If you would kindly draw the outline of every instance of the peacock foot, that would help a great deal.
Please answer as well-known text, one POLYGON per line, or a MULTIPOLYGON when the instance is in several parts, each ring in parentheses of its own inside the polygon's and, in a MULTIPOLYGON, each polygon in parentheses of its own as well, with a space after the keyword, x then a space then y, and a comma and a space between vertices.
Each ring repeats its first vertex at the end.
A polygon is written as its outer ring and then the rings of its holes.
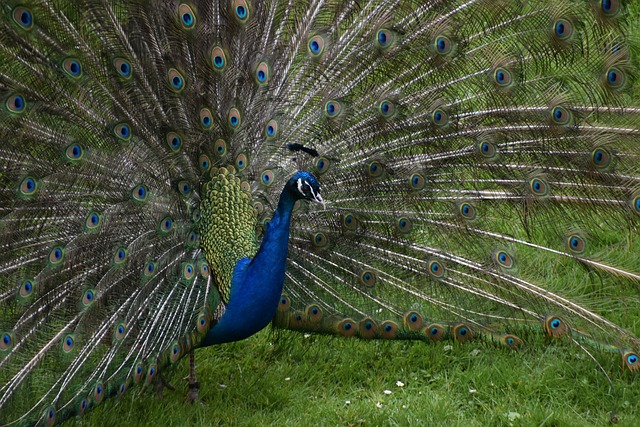
POLYGON ((199 393, 200 383, 198 382, 190 382, 188 383, 189 389, 186 396, 188 402, 192 404, 197 403, 203 404, 204 402, 203 400, 199 398, 199 393))

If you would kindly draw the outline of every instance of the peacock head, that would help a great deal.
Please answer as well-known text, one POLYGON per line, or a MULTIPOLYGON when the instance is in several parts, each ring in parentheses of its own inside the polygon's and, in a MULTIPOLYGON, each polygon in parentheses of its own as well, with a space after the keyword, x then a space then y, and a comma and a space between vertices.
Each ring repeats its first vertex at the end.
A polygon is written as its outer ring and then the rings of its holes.
POLYGON ((324 204, 323 200, 320 194, 320 186, 315 176, 308 172, 304 171, 299 171, 291 177, 286 186, 286 189, 291 193, 295 200, 304 199, 318 202, 324 204))

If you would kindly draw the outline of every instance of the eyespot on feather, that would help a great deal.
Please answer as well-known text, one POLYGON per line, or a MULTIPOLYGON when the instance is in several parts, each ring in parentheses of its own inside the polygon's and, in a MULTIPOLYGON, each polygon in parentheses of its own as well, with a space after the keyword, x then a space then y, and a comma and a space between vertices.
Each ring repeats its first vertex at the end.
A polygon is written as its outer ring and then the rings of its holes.
POLYGON ((81 160, 85 151, 82 148, 79 144, 69 144, 65 149, 65 155, 68 161, 73 162, 75 162, 81 160))
POLYGON ((468 201, 463 201, 458 204, 458 215, 462 220, 469 221, 474 221, 477 217, 477 210, 474 204, 468 201))
POLYGON ((211 112, 210 109, 206 108, 201 108, 200 112, 199 113, 199 120, 201 125, 203 129, 207 130, 211 128, 213 124, 213 117, 211 112))
POLYGON ((48 257, 49 263, 52 265, 60 265, 62 262, 64 258, 65 252, 64 247, 59 245, 55 245, 51 250, 48 257))
POLYGON ((132 68, 131 63, 127 60, 123 58, 116 58, 113 63, 116 71, 118 75, 126 80, 130 79, 132 76, 132 68))
POLYGON ((395 116, 397 108, 395 103, 391 100, 387 99, 384 99, 378 103, 378 111, 381 116, 386 119, 390 119, 395 116))
POLYGON ((469 341, 473 339, 474 335, 471 329, 465 324, 458 324, 453 327, 452 334, 456 342, 464 343, 469 341))
POLYGON ((5 331, 0 334, 0 352, 4 352, 8 351, 13 347, 14 341, 14 336, 12 331, 5 331))
POLYGON ((575 28, 573 23, 571 19, 561 17, 553 21, 552 26, 552 33, 555 40, 563 41, 563 42, 571 39, 574 33, 575 28))
POLYGON ((396 34, 392 31, 385 28, 381 28, 376 32, 375 41, 375 45, 379 48, 384 50, 388 49, 393 46, 396 40, 396 34))
POLYGON ((62 342, 62 349, 64 353, 70 353, 73 349, 74 348, 75 340, 73 334, 68 334, 63 337, 62 342))
POLYGON ((599 170, 606 170, 612 165, 613 157, 611 153, 607 148, 601 146, 593 149, 591 153, 589 158, 592 168, 599 170))
POLYGON ((307 321, 311 322, 312 323, 318 323, 323 317, 323 312, 321 308, 316 304, 313 304, 308 306, 305 310, 305 312, 307 316, 307 321))
POLYGON ((352 231, 356 230, 358 227, 358 221, 356 217, 352 214, 350 212, 346 212, 342 214, 342 224, 345 229, 352 231))
POLYGON ((441 279, 445 276, 446 270, 444 266, 439 260, 434 259, 429 261, 428 266, 428 271, 429 275, 437 279, 441 279))
POLYGON ((568 109, 562 106, 556 106, 551 109, 551 122, 553 125, 564 126, 569 125, 572 119, 572 116, 568 109))
POLYGON ((399 327, 398 324, 390 320, 384 320, 380 325, 380 336, 384 339, 395 339, 399 331, 399 327))
POLYGON ((77 58, 68 58, 63 61, 62 66, 63 69, 68 76, 74 79, 79 79, 82 75, 82 68, 80 62, 77 58))
POLYGON ((226 68, 227 62, 226 54, 222 48, 215 46, 212 50, 210 57, 212 66, 214 71, 221 72, 226 68))
POLYGON ((91 211, 87 216, 85 220, 85 231, 90 233, 98 231, 103 221, 102 216, 99 212, 95 211, 91 211))
POLYGON ((234 0, 232 4, 232 8, 234 15, 238 22, 245 24, 249 20, 250 16, 251 10, 247 1, 243 0, 234 0))
POLYGON ((319 232, 318 232, 313 235, 312 240, 312 244, 317 248, 323 248, 327 246, 329 242, 329 240, 325 233, 319 232))
POLYGON ((33 279, 29 278, 30 279, 26 279, 22 280, 19 288, 18 295, 21 299, 27 299, 31 297, 35 288, 35 282, 33 279))
POLYGON ((372 288, 376 283, 377 278, 375 272, 374 272, 370 270, 366 270, 361 273, 359 278, 360 280, 361 285, 367 288, 372 288))
POLYGON ((497 264, 499 266, 506 269, 511 269, 515 267, 515 263, 514 259, 507 251, 503 250, 499 250, 494 253, 494 260, 497 264))
POLYGON ((531 194, 535 196, 540 197, 545 196, 549 194, 549 186, 545 180, 541 178, 532 178, 529 182, 529 189, 531 194))
POLYGON ((423 318, 419 313, 415 311, 411 311, 404 315, 404 323, 407 328, 413 331, 417 331, 421 329, 423 325, 423 318))
POLYGON ((449 123, 449 117, 447 113, 447 112, 440 108, 436 108, 431 114, 431 120, 434 125, 441 128, 447 126, 449 123))
POLYGON ((226 155, 227 151, 227 145, 225 140, 221 139, 217 139, 214 144, 213 146, 213 150, 216 155, 220 157, 224 157, 226 155))
POLYGON ((571 252, 575 254, 580 254, 584 253, 586 245, 585 239, 580 235, 576 233, 573 233, 566 238, 566 243, 567 249, 571 252))
POLYGON ((271 77, 271 71, 267 61, 263 61, 258 64, 255 74, 256 82, 261 86, 265 86, 268 84, 271 77))
POLYGON ((185 87, 185 80, 183 75, 178 70, 174 68, 170 68, 167 74, 168 81, 170 87, 174 92, 179 93, 183 91, 185 87))
POLYGON ((501 337, 501 342, 504 344, 508 347, 515 350, 516 349, 520 347, 523 343, 521 339, 514 335, 505 335, 501 337))
POLYGON ((450 55, 454 48, 454 44, 450 38, 447 35, 441 34, 436 36, 433 42, 433 46, 435 51, 437 55, 445 56, 450 55))
POLYGON ((118 123, 114 128, 114 134, 121 140, 125 142, 129 141, 131 137, 131 129, 128 123, 118 123))
POLYGON ((340 321, 337 325, 337 330, 338 334, 344 337, 353 337, 358 331, 357 325, 353 319, 347 318, 340 321))
POLYGON ((270 120, 269 120, 265 127, 265 135, 267 139, 274 139, 277 137, 279 129, 279 125, 277 120, 273 119, 272 119, 270 120))
POLYGON ((56 420, 56 410, 54 406, 52 406, 45 410, 44 414, 45 426, 50 427, 54 425, 56 420))
POLYGON ((369 163, 368 168, 368 172, 369 176, 373 178, 377 178, 381 177, 384 173, 384 167, 382 163, 378 161, 373 161, 369 163))
POLYGON ((319 58, 324 53, 325 49, 325 41, 323 37, 319 35, 315 35, 309 39, 308 44, 308 50, 311 56, 315 58, 319 58))
POLYGON ((88 307, 92 305, 94 303, 96 295, 94 290, 90 288, 84 291, 82 298, 82 304, 84 307, 88 307))
POLYGON ((315 168, 317 172, 321 175, 325 173, 329 168, 331 164, 331 163, 328 158, 322 157, 318 157, 315 161, 315 168))
POLYGON ((148 188, 143 184, 139 184, 133 188, 131 192, 131 197, 134 201, 139 202, 144 202, 148 200, 149 194, 148 188))
POLYGON ((436 342, 441 341, 445 333, 445 329, 443 325, 438 324, 434 323, 429 325, 423 329, 423 332, 431 341, 436 342))
POLYGON ((29 31, 33 28, 34 22, 32 13, 30 9, 26 7, 22 6, 18 6, 13 9, 12 13, 12 17, 14 21, 20 28, 24 30, 29 31))
POLYGON ((627 351, 622 354, 623 367, 623 371, 625 368, 629 370, 629 372, 634 373, 640 370, 640 359, 637 353, 631 351, 627 351))
POLYGON ((242 118, 240 112, 237 108, 232 108, 229 110, 228 117, 228 121, 227 119, 228 124, 232 130, 236 130, 241 126, 242 122, 242 118))
POLYGON ((26 109, 27 104, 24 97, 18 94, 14 94, 9 96, 5 103, 5 105, 8 111, 14 114, 18 114, 23 113, 26 109))
POLYGON ((478 151, 481 156, 486 159, 494 159, 497 157, 498 151, 497 147, 494 143, 486 141, 482 141, 478 143, 478 151))
POLYGON ((115 265, 120 265, 124 264, 125 261, 127 256, 127 249, 124 247, 117 247, 114 256, 113 261, 115 265))
POLYGON ((261 183, 267 187, 271 186, 274 181, 274 172, 271 170, 266 170, 262 172, 261 177, 261 183))
POLYGON ((192 8, 188 5, 183 3, 179 5, 178 9, 178 13, 180 18, 180 22, 183 29, 188 30, 195 28, 196 22, 196 16, 192 8))
POLYGON ((413 227, 413 225, 411 219, 403 216, 398 219, 395 224, 397 229, 399 233, 403 234, 407 234, 411 232, 413 227))
POLYGON ((171 131, 166 134, 165 139, 165 140, 171 151, 175 153, 179 151, 182 147, 183 144, 182 137, 176 132, 171 131))
POLYGON ((289 298, 286 294, 282 294, 279 301, 278 307, 278 311, 280 312, 284 312, 288 311, 291 306, 291 302, 289 298))
POLYGON ((235 167, 236 166, 237 167, 239 171, 243 171, 247 166, 248 160, 246 154, 242 153, 236 157, 235 167))
POLYGON ((365 318, 360 321, 358 331, 360 337, 367 339, 371 339, 376 337, 378 333, 378 326, 376 321, 370 318, 365 318))
POLYGON ((325 103, 324 110, 324 115, 330 119, 334 119, 340 116, 342 112, 342 105, 339 101, 335 100, 330 100, 325 103))
POLYGON ((34 177, 26 176, 21 182, 19 186, 19 192, 21 196, 33 196, 36 192, 38 188, 38 182, 34 177))
POLYGON ((116 341, 122 341, 124 338, 127 332, 125 323, 123 322, 119 322, 115 325, 114 329, 114 333, 113 336, 116 341))
POLYGON ((544 330, 547 336, 557 338, 568 335, 569 331, 568 325, 566 323, 561 317, 552 315, 546 317, 544 321, 544 330))
POLYGON ((426 181, 424 177, 421 173, 413 173, 409 178, 409 184, 412 190, 417 191, 423 190, 426 186, 426 181))

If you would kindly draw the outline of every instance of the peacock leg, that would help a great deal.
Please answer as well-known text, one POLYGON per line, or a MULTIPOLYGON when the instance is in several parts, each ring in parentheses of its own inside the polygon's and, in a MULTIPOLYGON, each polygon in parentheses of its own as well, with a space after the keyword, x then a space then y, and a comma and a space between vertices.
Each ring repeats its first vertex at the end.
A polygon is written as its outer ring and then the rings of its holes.
POLYGON ((175 391, 175 387, 172 385, 165 379, 164 378, 160 372, 158 372, 156 379, 156 391, 157 395, 159 398, 163 398, 163 394, 164 388, 167 388, 172 391, 175 391))
POLYGON ((195 371, 195 358, 194 353, 192 350, 189 354, 189 371, 188 380, 189 390, 187 393, 187 400, 192 404, 199 400, 198 396, 198 392, 200 385, 196 380, 195 371))

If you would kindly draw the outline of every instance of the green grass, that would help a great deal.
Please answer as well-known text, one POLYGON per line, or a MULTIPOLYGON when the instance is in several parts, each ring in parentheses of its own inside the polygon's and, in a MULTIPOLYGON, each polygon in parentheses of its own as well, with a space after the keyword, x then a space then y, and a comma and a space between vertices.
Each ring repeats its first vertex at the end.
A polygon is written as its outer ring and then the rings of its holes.
POLYGON ((203 404, 191 405, 185 402, 188 362, 186 357, 166 378, 176 387, 176 391, 165 390, 161 399, 152 388, 129 391, 119 399, 110 399, 81 419, 68 421, 65 425, 100 426, 122 425, 205 426, 217 425, 358 426, 398 425, 435 426, 595 426, 610 424, 610 412, 614 410, 621 426, 640 426, 640 389, 634 376, 617 372, 613 377, 615 391, 610 389, 606 378, 577 346, 556 342, 530 350, 511 351, 478 341, 463 345, 447 343, 364 341, 281 331, 275 335, 267 330, 245 341, 200 350, 195 354, 203 404))

